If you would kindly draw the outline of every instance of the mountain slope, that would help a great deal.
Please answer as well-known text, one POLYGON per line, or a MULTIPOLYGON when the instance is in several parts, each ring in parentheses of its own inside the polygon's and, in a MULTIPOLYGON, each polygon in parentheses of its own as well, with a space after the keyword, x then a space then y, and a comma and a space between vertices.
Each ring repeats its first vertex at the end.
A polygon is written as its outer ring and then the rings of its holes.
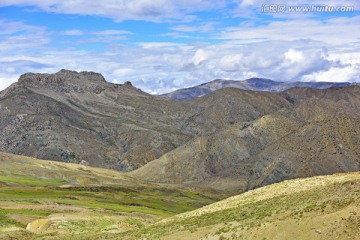
POLYGON ((354 239, 360 238, 360 210, 359 205, 360 177, 359 173, 350 173, 301 179, 290 180, 253 190, 215 203, 196 210, 171 217, 139 230, 125 232, 115 237, 111 234, 98 234, 93 237, 123 239, 244 239, 273 239, 277 240, 290 239, 354 239))
POLYGON ((294 106, 290 108, 283 108, 276 112, 247 123, 238 123, 209 135, 196 138, 155 160, 130 174, 135 177, 149 181, 168 183, 180 183, 192 186, 210 187, 219 190, 242 191, 292 178, 315 176, 340 172, 359 171, 360 167, 360 117, 359 113, 360 101, 360 87, 355 86, 346 88, 322 90, 309 89, 311 90, 299 89, 307 92, 308 96, 304 97, 304 93, 298 95, 299 88, 280 93, 287 98, 291 97, 294 106))
POLYGON ((17 83, 0 93, 0 151, 8 152, 64 162, 80 163, 126 171, 141 168, 130 175, 148 181, 183 184, 192 187, 202 187, 225 191, 241 191, 292 178, 359 170, 359 152, 360 86, 324 89, 294 88, 278 93, 251 91, 233 88, 226 88, 218 90, 199 98, 178 102, 147 94, 127 83, 121 85, 109 83, 99 74, 91 72, 78 72, 62 70, 55 74, 23 74, 17 83))
POLYGON ((77 239, 265 239, 357 239, 360 235, 359 229, 360 177, 359 173, 340 174, 303 179, 290 180, 257 189, 211 204, 216 200, 216 196, 201 194, 172 187, 146 184, 115 171, 79 165, 41 160, 4 153, 0 153, 1 168, 0 177, 1 200, 0 205, 0 239, 73 239, 75 235, 77 239), (184 213, 193 209, 197 210, 184 213))
POLYGON ((150 95, 144 93, 128 84, 120 85, 106 83, 102 76, 94 73, 80 73, 63 70, 55 74, 26 74, 21 77, 18 82, 2 93, 0 97, 1 111, 1 134, 0 150, 4 151, 47 159, 70 162, 88 161, 92 165, 125 169, 137 166, 158 156, 171 149, 178 143, 188 139, 187 135, 175 130, 167 124, 167 116, 161 117, 164 121, 160 122, 158 116, 169 107, 164 100, 161 105, 150 95), (153 142, 155 146, 144 151, 129 147, 129 145, 149 145, 153 142), (136 160, 130 159, 134 155, 140 155, 136 160), (98 80, 93 80, 90 76, 98 76, 98 80), (162 133, 153 129, 161 127, 162 133))
POLYGON ((91 234, 111 232, 117 233, 144 226, 169 216, 186 211, 192 210, 218 200, 218 196, 211 194, 206 195, 169 186, 162 186, 145 183, 113 170, 96 168, 82 165, 42 160, 0 152, 0 239, 61 239, 65 236, 72 237, 79 234, 91 234))
POLYGON ((280 92, 294 87, 311 88, 324 89, 334 87, 343 87, 352 85, 351 83, 319 82, 279 82, 268 79, 260 78, 251 78, 249 79, 240 81, 232 80, 227 80, 219 79, 193 87, 181 89, 168 93, 161 95, 166 98, 177 101, 181 101, 185 100, 192 99, 202 96, 214 91, 225 88, 237 88, 247 90, 263 91, 276 92, 280 92))
POLYGON ((195 137, 212 133, 225 126, 244 120, 249 121, 287 106, 288 102, 280 96, 268 93, 261 94, 250 92, 231 90, 221 91, 205 98, 187 102, 175 102, 147 94, 127 83, 122 85, 107 83, 101 74, 90 72, 78 72, 62 70, 55 74, 25 74, 20 77, 19 81, 0 93, 0 151, 37 157, 43 159, 78 163, 85 159, 90 165, 128 171, 137 168, 180 146, 195 137))

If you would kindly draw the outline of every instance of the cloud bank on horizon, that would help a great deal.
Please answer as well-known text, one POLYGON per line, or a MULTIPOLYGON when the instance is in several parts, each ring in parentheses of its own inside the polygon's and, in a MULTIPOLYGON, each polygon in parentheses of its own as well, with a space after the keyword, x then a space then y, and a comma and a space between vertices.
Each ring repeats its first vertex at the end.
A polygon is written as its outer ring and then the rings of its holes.
POLYGON ((131 81, 136 86, 150 93, 164 93, 180 88, 193 86, 219 78, 240 80, 252 77, 262 77, 284 81, 331 81, 335 82, 360 81, 360 0, 339 1, 325 0, 306 1, 302 0, 221 0, 217 1, 205 0, 135 0, 131 1, 117 0, 104 0, 100 2, 81 0, 1 0, 0 5, 0 91, 19 79, 19 75, 28 72, 56 72, 61 69, 82 70, 101 72, 109 82, 120 83, 131 81))

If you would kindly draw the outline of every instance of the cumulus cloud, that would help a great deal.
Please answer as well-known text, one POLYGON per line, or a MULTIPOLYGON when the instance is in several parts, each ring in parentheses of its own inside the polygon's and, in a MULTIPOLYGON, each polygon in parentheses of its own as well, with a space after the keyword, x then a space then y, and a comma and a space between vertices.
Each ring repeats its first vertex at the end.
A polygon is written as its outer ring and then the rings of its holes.
POLYGON ((213 51, 209 51, 202 49, 197 49, 195 53, 191 60, 191 62, 194 66, 198 66, 199 65, 210 58, 213 54, 213 51))
POLYGON ((325 49, 315 50, 317 49, 311 49, 311 51, 306 51, 296 50, 291 48, 286 52, 284 53, 282 61, 275 69, 272 73, 273 75, 282 76, 282 80, 286 80, 289 81, 294 80, 298 80, 304 75, 314 72, 321 71, 325 71, 329 69, 332 65, 336 65, 336 62, 333 62, 327 59, 327 55, 326 54, 327 50, 325 49))
POLYGON ((327 82, 352 82, 356 79, 359 79, 360 76, 359 69, 357 69, 353 66, 348 66, 341 68, 337 67, 333 67, 328 70, 329 71, 322 71, 313 73, 308 75, 304 75, 301 80, 306 81, 327 82))
POLYGON ((237 53, 233 54, 229 54, 222 57, 219 62, 219 68, 226 72, 229 72, 238 71, 243 68, 243 60, 244 56, 240 53, 237 53))
POLYGON ((21 73, 29 71, 36 72, 55 72, 63 68, 71 69, 79 71, 86 70, 101 72, 109 82, 120 83, 127 81, 132 81, 134 85, 150 93, 164 93, 180 88, 196 85, 219 78, 240 80, 256 76, 285 81, 350 81, 359 80, 360 67, 360 51, 348 53, 348 49, 332 47, 330 52, 325 48, 323 43, 310 40, 300 40, 296 41, 272 41, 259 43, 235 44, 224 43, 220 44, 201 44, 147 43, 139 43, 137 48, 122 45, 114 46, 106 52, 44 50, 41 54, 29 53, 25 56, 20 52, 15 51, 7 56, 1 55, 0 60, 2 68, 0 72, 1 84, 3 88, 16 80, 21 73), (23 59, 18 62, 14 59, 23 59))

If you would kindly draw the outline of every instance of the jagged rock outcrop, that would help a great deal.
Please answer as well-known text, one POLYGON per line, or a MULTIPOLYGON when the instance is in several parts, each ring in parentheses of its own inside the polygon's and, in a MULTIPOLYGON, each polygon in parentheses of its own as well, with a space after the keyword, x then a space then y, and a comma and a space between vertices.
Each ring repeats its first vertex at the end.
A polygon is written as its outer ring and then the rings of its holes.
POLYGON ((107 84, 106 80, 101 74, 93 72, 85 72, 87 71, 80 72, 65 70, 64 69, 54 74, 43 74, 27 73, 20 76, 18 83, 25 86, 35 88, 45 88, 54 91, 66 93, 73 92, 82 93, 86 91, 92 91, 96 93, 100 90, 102 85, 107 84))

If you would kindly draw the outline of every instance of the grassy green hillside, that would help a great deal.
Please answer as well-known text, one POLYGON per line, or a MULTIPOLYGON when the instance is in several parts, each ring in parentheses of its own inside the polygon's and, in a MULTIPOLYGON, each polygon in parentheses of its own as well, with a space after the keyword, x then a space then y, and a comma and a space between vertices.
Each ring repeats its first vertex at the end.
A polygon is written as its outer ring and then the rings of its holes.
POLYGON ((39 160, 22 156, 0 153, 0 239, 40 239, 44 240, 57 239, 172 239, 257 239, 261 240, 306 239, 358 239, 360 235, 360 173, 352 173, 291 180, 256 189, 215 203, 217 197, 209 194, 205 195, 171 186, 147 184, 115 171, 95 168, 79 165, 39 160))
POLYGON ((257 189, 224 200, 187 213, 168 218, 148 227, 127 232, 117 236, 110 234, 93 236, 95 237, 107 237, 111 239, 167 239, 171 240, 182 239, 256 239, 267 240, 300 239, 359 239, 360 235, 360 173, 349 173, 286 181, 257 189))
POLYGON ((73 164, 40 160, 28 157, 0 153, 0 239, 58 239, 62 236, 72 237, 81 234, 118 233, 143 227, 169 216, 192 210, 213 202, 219 199, 189 191, 177 189, 173 187, 146 184, 115 171, 73 164), (29 223, 33 223, 28 228, 29 232, 25 230, 29 223))

